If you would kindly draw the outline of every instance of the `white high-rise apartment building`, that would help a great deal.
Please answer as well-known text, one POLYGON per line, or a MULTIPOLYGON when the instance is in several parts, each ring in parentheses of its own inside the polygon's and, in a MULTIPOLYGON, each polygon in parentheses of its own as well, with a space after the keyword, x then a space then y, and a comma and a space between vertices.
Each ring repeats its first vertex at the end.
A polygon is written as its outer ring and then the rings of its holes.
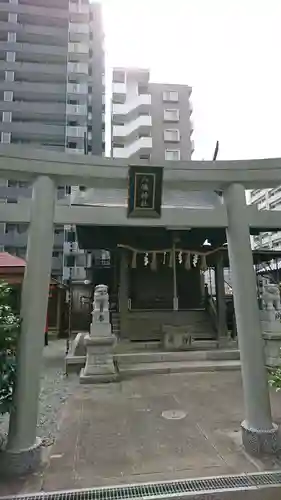
POLYGON ((190 98, 192 90, 188 85, 182 85, 155 83, 150 82, 149 70, 136 68, 115 68, 113 72, 111 116, 111 134, 112 144, 111 153, 114 158, 132 158, 150 161, 165 160, 190 160, 195 146, 191 137, 193 130, 191 118, 192 108, 190 98))

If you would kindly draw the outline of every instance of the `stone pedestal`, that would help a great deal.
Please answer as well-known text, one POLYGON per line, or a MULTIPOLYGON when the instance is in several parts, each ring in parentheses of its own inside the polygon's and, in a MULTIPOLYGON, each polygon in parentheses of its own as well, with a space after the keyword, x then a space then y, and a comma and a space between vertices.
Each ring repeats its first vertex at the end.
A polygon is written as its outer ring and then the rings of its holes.
POLYGON ((281 366, 281 332, 280 311, 272 310, 261 310, 260 314, 263 333, 265 356, 265 363, 267 367, 274 368, 281 366))
POLYGON ((281 366, 281 333, 265 332, 263 334, 265 354, 265 360, 266 366, 272 368, 276 368, 281 366))
POLYGON ((181 326, 163 325, 163 346, 166 351, 171 351, 175 350, 178 351, 187 350, 191 348, 192 340, 192 334, 188 332, 186 326, 181 326))
POLYGON ((113 357, 114 348, 116 341, 116 337, 112 335, 111 326, 109 319, 108 300, 107 286, 103 285, 98 285, 95 289, 92 317, 92 322, 90 328, 90 335, 85 335, 84 340, 85 346, 87 351, 85 368, 81 370, 80 377, 80 383, 100 383, 116 381, 119 376, 115 368, 113 357))
POLYGON ((92 337, 86 334, 85 339, 84 338, 87 351, 86 363, 85 368, 81 370, 80 377, 80 383, 97 383, 112 382, 117 380, 118 374, 116 371, 113 360, 113 350, 116 340, 114 336, 112 335, 105 337, 92 337))

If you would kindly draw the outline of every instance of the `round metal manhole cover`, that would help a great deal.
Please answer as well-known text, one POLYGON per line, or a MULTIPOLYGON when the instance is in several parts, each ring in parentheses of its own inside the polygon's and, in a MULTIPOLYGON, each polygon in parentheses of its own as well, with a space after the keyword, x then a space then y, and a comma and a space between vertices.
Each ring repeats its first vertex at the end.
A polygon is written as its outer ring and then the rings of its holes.
POLYGON ((162 413, 162 417, 169 420, 178 420, 182 419, 186 417, 186 413, 184 411, 178 410, 169 410, 167 411, 163 411, 162 413))

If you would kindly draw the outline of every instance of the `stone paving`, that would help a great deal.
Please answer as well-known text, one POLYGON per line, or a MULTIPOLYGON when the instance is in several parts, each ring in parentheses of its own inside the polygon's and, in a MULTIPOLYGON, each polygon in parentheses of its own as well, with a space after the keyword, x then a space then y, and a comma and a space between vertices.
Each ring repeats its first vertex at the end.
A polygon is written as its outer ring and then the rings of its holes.
MULTIPOLYGON (((54 445, 44 449, 45 467, 38 473, 27 478, 0 485, 0 494, 19 491, 23 492, 59 490, 125 483, 129 483, 241 473, 263 470, 280 469, 281 465, 278 459, 268 458, 261 461, 247 456, 241 447, 239 428, 243 415, 241 377, 239 372, 222 372, 218 373, 204 373, 144 376, 122 382, 100 386, 72 386, 72 390, 57 417, 60 422, 54 445)), ((281 395, 272 391, 271 397, 275 423, 281 423, 281 395)))

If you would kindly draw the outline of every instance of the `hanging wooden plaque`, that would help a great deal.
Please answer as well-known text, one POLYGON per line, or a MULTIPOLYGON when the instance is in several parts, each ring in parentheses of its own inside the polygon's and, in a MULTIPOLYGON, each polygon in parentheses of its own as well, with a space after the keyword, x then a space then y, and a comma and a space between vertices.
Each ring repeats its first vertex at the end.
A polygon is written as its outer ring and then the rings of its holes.
POLYGON ((163 177, 163 167, 137 166, 129 166, 129 173, 128 198, 128 211, 127 213, 128 217, 145 218, 159 218, 161 215, 162 193, 163 177))

